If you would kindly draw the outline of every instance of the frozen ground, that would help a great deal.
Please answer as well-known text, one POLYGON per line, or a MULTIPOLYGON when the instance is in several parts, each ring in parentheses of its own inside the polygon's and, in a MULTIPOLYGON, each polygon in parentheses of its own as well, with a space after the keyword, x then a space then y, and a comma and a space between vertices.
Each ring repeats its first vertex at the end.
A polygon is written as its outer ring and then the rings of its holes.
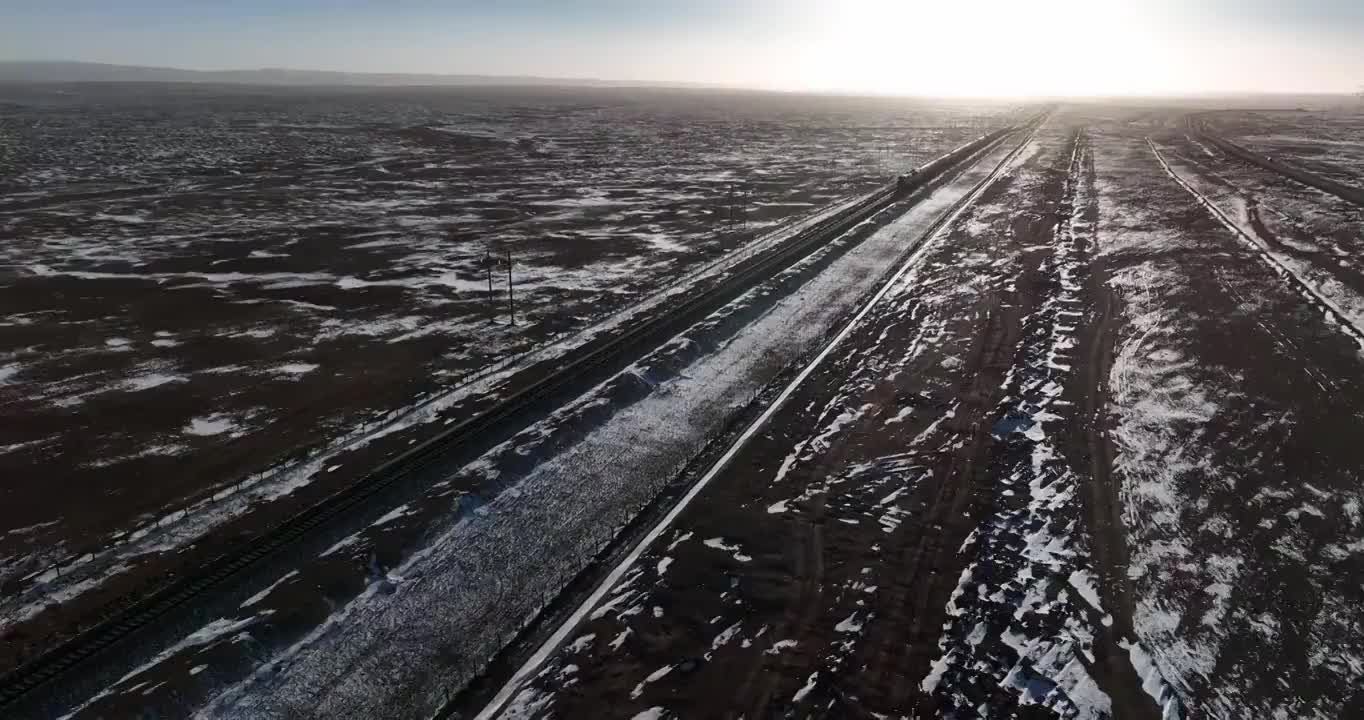
POLYGON ((1086 140, 1065 123, 1049 124, 952 229, 939 235, 834 355, 802 384, 766 429, 729 464, 589 614, 555 655, 513 693, 502 717, 587 717, 595 706, 619 707, 621 717, 654 709, 662 716, 906 716, 1005 717, 1028 706, 1069 717, 1104 717, 1114 708, 1109 689, 1127 709, 1141 686, 1133 669, 1114 682, 1103 659, 1094 678, 1095 656, 1118 648, 1104 633, 1107 623, 1081 523, 1084 502, 1079 485, 1089 468, 1074 469, 1063 455, 1077 404, 1066 397, 1078 362, 1076 334, 1087 318, 1084 286, 1091 228, 1075 209, 1090 204, 1086 140))
POLYGON ((99 573, 120 567, 107 550, 138 539, 146 546, 124 552, 141 558, 183 545, 248 501, 288 498, 303 505, 395 449, 323 463, 312 456, 320 447, 376 429, 430 399, 627 307, 682 274, 727 254, 777 225, 864 191, 977 133, 1007 108, 885 100, 663 91, 519 89, 278 91, 265 89, 147 86, 0 88, 0 135, 11 150, 0 157, 0 355, 0 473, 7 478, 0 515, 1 624, 45 614, 46 629, 5 638, 4 666, 32 652, 84 610, 68 602, 78 594, 93 607, 116 605, 146 585, 128 575, 122 585, 100 583, 99 573), (488 250, 513 253, 518 324, 492 323, 483 261, 488 250), (239 494, 237 484, 268 468, 288 469, 270 488, 239 494))
POLYGON ((105 530, 348 429, 354 425, 618 309, 689 265, 720 254, 766 226, 861 192, 959 142, 972 131, 964 109, 874 101, 613 91, 319 92, 92 87, 6 90, 0 96, 0 132, 10 141, 0 182, 0 302, 4 303, 3 413, 13 420, 1 441, 0 467, 12 481, 0 532, 61 518, 41 539, 105 530), (488 249, 513 251, 524 326, 489 325, 483 257, 488 249), (63 498, 105 497, 97 517, 31 489, 45 484, 29 469, 40 463, 65 483, 63 498), (194 477, 174 483, 133 481, 169 472, 194 477), (731 189, 744 195, 732 201, 745 225, 728 228, 731 189))
POLYGON ((501 717, 586 717, 606 706, 622 717, 750 716, 1167 718, 1348 717, 1359 700, 1361 633, 1359 478, 1364 359, 1351 326, 1325 310, 1337 304, 1348 314, 1350 291, 1329 278, 1354 266, 1333 244, 1359 241, 1359 218, 1263 181, 1257 200, 1330 219, 1330 233, 1299 232, 1292 253, 1260 246, 1249 215, 1217 176, 1249 177, 1183 139, 1179 111, 1083 108, 1052 121, 1024 166, 998 183, 849 340, 849 347, 813 374, 772 421, 653 543, 535 671, 512 686, 501 717), (1211 213, 1200 191, 1231 220, 1211 213))
MULTIPOLYGON (((1130 654, 1165 683, 1192 717, 1341 717, 1354 705, 1360 670, 1358 559, 1349 548, 1359 531, 1357 438, 1361 423, 1359 379, 1364 361, 1349 329, 1324 312, 1322 292, 1303 291, 1290 280, 1301 270, 1313 291, 1310 262, 1287 272, 1223 223, 1169 175, 1156 152, 1177 138, 1155 131, 1151 143, 1131 128, 1106 122, 1097 164, 1100 211, 1098 242, 1110 287, 1121 305, 1110 374, 1113 472, 1122 482, 1122 515, 1128 558, 1125 577, 1114 578, 1115 597, 1127 597, 1138 648, 1130 654)), ((1235 212, 1233 195, 1215 189, 1211 174, 1188 163, 1192 151, 1169 165, 1196 190, 1204 187, 1238 226, 1246 216, 1235 212)))
POLYGON ((1331 102, 1315 102, 1298 109, 1217 112, 1206 115, 1214 129, 1247 148, 1349 185, 1364 187, 1364 103, 1342 99, 1331 102))
POLYGON ((1364 223, 1364 208, 1214 150, 1189 148, 1195 141, 1188 135, 1164 138, 1152 144, 1176 179, 1213 205, 1248 244, 1264 252, 1269 260, 1301 285, 1302 290, 1338 314, 1337 320, 1364 341, 1364 277, 1357 259, 1364 245, 1359 229, 1364 223))
POLYGON ((282 575, 278 584, 238 609, 236 623, 266 614, 243 640, 191 645, 122 680, 79 711, 78 717, 93 717, 139 707, 175 708, 202 697, 205 716, 419 716, 432 713, 581 569, 743 405, 794 358, 809 351, 841 314, 885 272, 911 239, 987 167, 920 202, 901 218, 859 244, 849 235, 748 294, 624 374, 433 487, 425 498, 378 519, 373 526, 326 548, 298 576, 282 575), (338 609, 338 587, 354 588, 338 609), (244 682, 226 682, 245 667, 244 682), (150 694, 140 683, 164 684, 150 694))
MULTIPOLYGON (((1364 294, 1356 261, 1364 227, 1357 210, 1222 155, 1187 135, 1187 107, 1088 105, 1056 114, 967 209, 913 257, 905 272, 722 464, 688 469, 708 481, 622 565, 590 561, 657 492, 685 492, 667 482, 705 447, 758 391, 811 349, 951 196, 982 177, 1003 152, 856 247, 835 242, 579 400, 404 504, 376 509, 368 526, 328 541, 183 628, 138 671, 103 684, 75 717, 198 713, 203 717, 430 717, 555 598, 568 604, 532 636, 550 640, 487 710, 483 717, 709 717, 1328 718, 1353 717, 1364 695, 1364 497, 1364 354, 1356 331, 1364 294), (559 594, 583 570, 582 589, 559 594)), ((234 433, 239 424, 216 413, 199 413, 185 427, 196 438, 234 433)), ((473 717, 485 706, 472 700, 456 716, 473 717)), ((172 371, 146 378, 173 387, 172 371)))

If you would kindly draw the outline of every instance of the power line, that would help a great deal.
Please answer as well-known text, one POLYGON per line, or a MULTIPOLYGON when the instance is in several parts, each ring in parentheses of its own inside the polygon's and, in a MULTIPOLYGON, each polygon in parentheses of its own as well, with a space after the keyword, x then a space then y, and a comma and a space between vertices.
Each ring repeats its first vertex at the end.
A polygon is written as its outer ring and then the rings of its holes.
POLYGON ((514 297, 513 262, 509 247, 503 247, 504 254, 502 258, 497 258, 492 255, 492 248, 485 249, 484 263, 488 285, 489 323, 496 323, 497 307, 498 307, 497 292, 494 287, 493 272, 494 268, 505 268, 507 287, 507 308, 509 319, 509 325, 516 325, 515 314, 514 297))
POLYGON ((741 187, 738 182, 728 182, 726 186, 726 225, 732 232, 741 225, 746 229, 748 225, 748 215, 745 200, 751 196, 751 191, 741 187))

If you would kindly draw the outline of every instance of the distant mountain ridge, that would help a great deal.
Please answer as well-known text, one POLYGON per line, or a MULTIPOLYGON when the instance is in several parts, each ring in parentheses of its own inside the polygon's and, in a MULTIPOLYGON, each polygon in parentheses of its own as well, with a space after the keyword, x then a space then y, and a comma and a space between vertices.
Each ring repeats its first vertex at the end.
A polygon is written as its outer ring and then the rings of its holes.
POLYGON ((66 61, 0 61, 0 83, 143 82, 188 83, 213 83, 284 86, 532 86, 555 85, 605 87, 645 87, 716 88, 721 86, 701 83, 599 80, 587 78, 564 78, 459 74, 358 73, 348 72, 272 68, 210 71, 66 61))

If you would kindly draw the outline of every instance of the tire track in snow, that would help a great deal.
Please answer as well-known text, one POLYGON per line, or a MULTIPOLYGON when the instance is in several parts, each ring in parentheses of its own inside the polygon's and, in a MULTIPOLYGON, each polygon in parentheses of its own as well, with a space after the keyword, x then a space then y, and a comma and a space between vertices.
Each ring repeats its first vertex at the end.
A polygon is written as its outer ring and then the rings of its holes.
POLYGON ((1188 193, 1220 223, 1253 249, 1274 272, 1308 302, 1318 307, 1340 330, 1351 338, 1360 349, 1364 351, 1364 329, 1354 323, 1338 305, 1319 291, 1295 270, 1276 257, 1270 248, 1261 240, 1244 231, 1203 193, 1196 189, 1173 170, 1151 138, 1147 136, 1146 143, 1167 175, 1188 193))
POLYGON ((909 255, 858 312, 812 361, 808 363, 774 401, 739 437, 718 461, 701 477, 662 519, 601 582, 593 593, 558 627, 477 715, 475 720, 489 720, 499 716, 521 689, 539 670, 569 635, 634 565, 645 551, 671 526, 696 496, 718 475, 727 468, 737 455, 786 403, 794 393, 852 333, 893 288, 935 247, 947 228, 988 189, 1032 142, 1045 120, 1045 116, 1036 122, 1027 136, 974 187, 945 211, 922 235, 909 255))
POLYGON ((1088 244, 1076 227, 1076 209, 1086 148, 1085 133, 1076 129, 1049 254, 1039 267, 1049 289, 1024 321, 1018 352, 1006 377, 1002 402, 992 413, 994 442, 988 446, 993 514, 973 532, 960 552, 973 555, 947 605, 948 618, 938 643, 941 653, 920 685, 941 712, 984 715, 1006 714, 1023 705, 1043 705, 1065 718, 1106 719, 1116 710, 1121 717, 1156 718, 1156 705, 1142 691, 1139 675, 1116 660, 1123 655, 1109 628, 1114 622, 1102 605, 1082 526, 1084 477, 1065 459, 1051 434, 1076 421, 1074 408, 1060 398, 1073 377, 1079 328, 1088 322, 1082 277, 1088 274, 1088 244))

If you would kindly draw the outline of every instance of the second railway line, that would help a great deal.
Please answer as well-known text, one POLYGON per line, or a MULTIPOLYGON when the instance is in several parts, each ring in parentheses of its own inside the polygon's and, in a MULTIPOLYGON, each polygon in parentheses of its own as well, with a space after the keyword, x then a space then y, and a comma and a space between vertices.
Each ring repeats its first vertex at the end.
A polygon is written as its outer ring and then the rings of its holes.
POLYGON ((1335 300, 1326 296, 1316 285, 1303 276, 1303 272, 1293 267, 1280 258, 1258 238, 1243 228, 1211 199, 1175 171, 1151 139, 1147 138, 1147 144, 1163 169, 1171 179, 1195 199, 1197 203, 1215 217, 1219 223, 1240 240, 1255 250, 1258 256, 1274 270, 1275 275, 1289 285, 1307 301, 1319 308, 1324 314, 1332 319, 1335 325, 1363 350, 1364 348, 1364 328, 1335 300))
MULTIPOLYGON (((99 625, 5 677, 0 687, 0 707, 55 707, 39 697, 78 668, 84 673, 110 650, 208 594, 234 583, 237 576, 358 511, 370 511, 368 504, 379 501, 397 482, 434 464, 456 464, 514 432, 529 417, 553 407, 623 367, 649 347, 653 348, 715 308, 733 299, 757 281, 792 264, 826 242, 877 216, 913 189, 891 186, 764 254, 751 258, 717 287, 588 350, 556 373, 525 388, 490 412, 462 422, 446 433, 381 467, 364 480, 259 537, 245 551, 224 557, 182 578, 99 625), (450 455, 451 445, 458 445, 455 458, 450 455)), ((932 186, 941 180, 937 172, 951 173, 1005 139, 1009 131, 1001 131, 959 150, 929 172, 922 172, 915 182, 932 186)))
POLYGON ((1303 185, 1317 189, 1360 207, 1364 207, 1364 189, 1339 182, 1310 171, 1295 167, 1280 160, 1251 150, 1223 136, 1210 126, 1203 113, 1186 117, 1186 123, 1192 133, 1232 157, 1278 174, 1303 185))
MULTIPOLYGON (((491 720, 497 718, 525 682, 534 677, 551 653, 555 651, 640 557, 672 524, 710 480, 729 466, 745 445, 785 404, 797 388, 806 382, 896 284, 904 278, 941 238, 942 233, 991 186, 1033 140, 1045 120, 1045 116, 1031 123, 1016 146, 962 197, 941 213, 906 250, 877 289, 814 358, 804 365, 796 375, 726 449, 647 532, 635 542, 618 562, 595 583, 595 589, 584 597, 566 617, 552 619, 555 625, 514 673, 502 682, 499 689, 479 710, 476 720, 491 720)), ((456 711, 452 706, 442 717, 456 711)))

